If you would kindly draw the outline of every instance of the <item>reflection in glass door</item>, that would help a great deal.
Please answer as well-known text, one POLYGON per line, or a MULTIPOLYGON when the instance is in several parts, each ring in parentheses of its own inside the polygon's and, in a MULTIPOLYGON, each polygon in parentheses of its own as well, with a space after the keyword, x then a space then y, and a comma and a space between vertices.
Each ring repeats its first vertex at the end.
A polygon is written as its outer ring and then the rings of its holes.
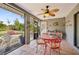
POLYGON ((34 33, 33 35, 34 31, 34 22, 32 17, 30 17, 30 27, 29 25, 30 29, 30 41, 34 40, 33 39, 34 33))
POLYGON ((40 27, 38 23, 38 21, 34 21, 34 39, 37 39, 39 37, 40 33, 40 27))

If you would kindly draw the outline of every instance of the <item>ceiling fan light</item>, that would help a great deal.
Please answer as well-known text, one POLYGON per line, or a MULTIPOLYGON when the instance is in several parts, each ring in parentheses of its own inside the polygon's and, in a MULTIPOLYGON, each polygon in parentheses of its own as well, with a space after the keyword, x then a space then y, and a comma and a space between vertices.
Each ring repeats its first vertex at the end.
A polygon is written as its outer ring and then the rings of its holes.
POLYGON ((55 16, 55 12, 52 13, 51 11, 49 14, 51 16, 55 16))
POLYGON ((51 16, 55 16, 55 14, 51 14, 51 16))
POLYGON ((49 16, 49 13, 45 13, 44 16, 49 16))

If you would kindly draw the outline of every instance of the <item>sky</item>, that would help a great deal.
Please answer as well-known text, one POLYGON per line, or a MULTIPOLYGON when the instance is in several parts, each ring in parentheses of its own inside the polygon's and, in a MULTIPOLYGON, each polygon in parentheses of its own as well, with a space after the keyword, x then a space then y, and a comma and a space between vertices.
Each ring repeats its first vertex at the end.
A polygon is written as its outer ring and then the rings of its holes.
POLYGON ((8 24, 7 20, 8 21, 11 23, 9 24, 13 24, 16 19, 18 19, 20 23, 24 23, 24 18, 21 16, 17 14, 4 9, 0 8, 0 21, 3 21, 4 24, 8 25, 8 24))

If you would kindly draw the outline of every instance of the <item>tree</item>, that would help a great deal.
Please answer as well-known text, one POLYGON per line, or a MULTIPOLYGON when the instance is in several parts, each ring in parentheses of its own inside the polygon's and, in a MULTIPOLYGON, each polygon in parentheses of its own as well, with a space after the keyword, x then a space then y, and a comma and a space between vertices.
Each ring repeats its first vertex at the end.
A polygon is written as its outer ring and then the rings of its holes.
POLYGON ((7 22, 9 26, 10 24, 10 22, 7 18, 7 22))
POLYGON ((19 30, 20 30, 24 31, 24 24, 20 23, 19 30))
POLYGON ((7 26, 6 24, 3 24, 3 21, 0 21, 0 31, 6 30, 7 26))
POLYGON ((34 24, 31 24, 29 25, 30 31, 34 31, 34 24))
POLYGON ((20 23, 17 18, 14 23, 15 29, 16 30, 22 30, 23 32, 24 28, 24 24, 20 23))
POLYGON ((3 24, 3 21, 0 21, 0 24, 3 24))
POLYGON ((19 30, 20 24, 17 18, 14 23, 16 31, 17 30, 19 30))

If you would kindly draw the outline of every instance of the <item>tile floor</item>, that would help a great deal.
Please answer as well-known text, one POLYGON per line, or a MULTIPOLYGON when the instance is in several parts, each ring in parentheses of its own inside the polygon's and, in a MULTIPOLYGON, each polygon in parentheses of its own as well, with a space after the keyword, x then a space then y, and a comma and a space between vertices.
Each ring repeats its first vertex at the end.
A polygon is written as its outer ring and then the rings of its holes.
MULTIPOLYGON (((36 40, 34 40, 32 41, 31 42, 29 45, 23 45, 23 46, 19 48, 14 51, 13 51, 10 53, 6 55, 44 55, 44 48, 40 46, 39 46, 38 50, 39 49, 37 53, 36 54, 36 49, 37 43, 36 45, 36 40)), ((65 40, 63 40, 61 44, 61 55, 79 55, 79 50, 73 46, 72 46, 65 40)), ((57 55, 59 54, 54 51, 52 51, 52 55, 57 55)), ((47 51, 46 55, 50 55, 49 50, 48 48, 47 51)))

